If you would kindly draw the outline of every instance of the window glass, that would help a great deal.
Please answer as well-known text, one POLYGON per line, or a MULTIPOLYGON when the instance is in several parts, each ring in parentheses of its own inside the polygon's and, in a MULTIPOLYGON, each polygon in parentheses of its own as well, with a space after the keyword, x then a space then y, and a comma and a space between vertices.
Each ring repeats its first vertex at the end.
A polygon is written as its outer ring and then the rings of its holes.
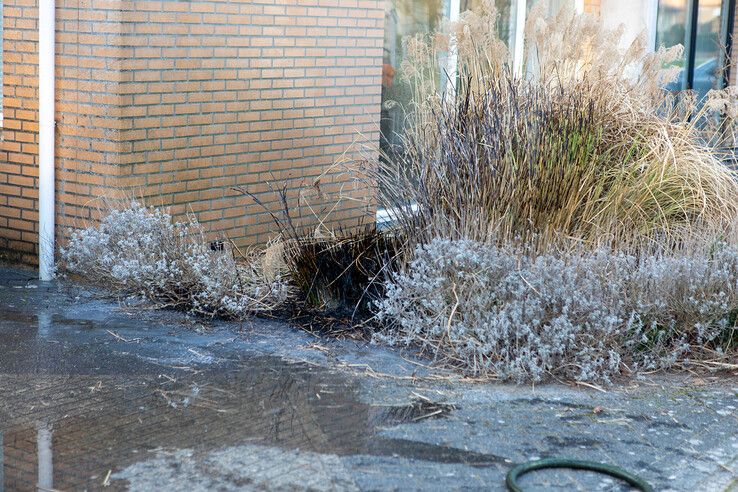
MULTIPOLYGON (((514 51, 515 36, 516 14, 516 0, 495 0, 494 3, 497 9, 499 17, 497 23, 497 27, 499 36, 507 45, 511 53, 514 51)), ((462 12, 479 8, 482 0, 460 0, 460 11, 462 12)))
POLYGON ((693 87, 699 98, 704 98, 710 89, 716 88, 719 78, 719 71, 720 50, 723 49, 720 42, 721 12, 721 0, 700 0, 699 4, 697 22, 697 33, 695 47, 695 63, 693 83, 693 87))
MULTIPOLYGON (((656 47, 671 47, 677 45, 685 45, 687 21, 687 0, 659 0, 658 5, 657 25, 656 34, 656 47)), ((678 78, 666 87, 670 90, 679 90, 683 88, 685 83, 685 74, 683 69, 678 78)), ((686 66, 686 52, 683 57, 673 64, 683 68, 686 66)))
POLYGON ((574 0, 536 0, 530 1, 527 2, 527 7, 529 11, 534 5, 543 4, 545 7, 545 15, 550 17, 556 15, 565 4, 573 5, 575 4, 574 0))
POLYGON ((403 38, 421 33, 430 33, 439 29, 443 21, 448 15, 446 2, 442 0, 390 0, 386 2, 385 21, 385 32, 382 77, 382 104, 380 124, 381 136, 380 147, 388 156, 398 152, 402 133, 406 119, 406 113, 409 109, 411 93, 409 85, 403 80, 400 69, 404 55, 403 38))
MULTIPOLYGON (((411 92, 409 85, 403 81, 400 69, 404 55, 403 38, 421 33, 429 34, 442 28, 443 22, 451 17, 450 9, 452 4, 451 0, 387 0, 385 9, 385 32, 382 77, 382 106, 380 124, 381 135, 380 149, 389 156, 401 151, 401 137, 410 107, 411 92)), ((515 0, 494 0, 499 13, 498 26, 500 37, 506 41, 512 53, 515 35, 515 0)), ((456 14, 479 7, 480 0, 460 0, 456 14)), ((443 83, 447 74, 438 74, 439 81, 443 83)))
MULTIPOLYGON (((699 99, 704 98, 709 90, 716 87, 719 81, 720 63, 720 52, 723 48, 720 39, 721 15, 722 0, 699 0, 698 4, 696 24, 696 39, 693 47, 694 55, 693 83, 691 88, 695 90, 699 99)), ((680 44, 687 46, 687 14, 688 4, 687 0, 659 0, 656 45, 668 47, 680 44)), ((678 79, 666 87, 671 90, 678 90, 686 87, 687 81, 685 71, 681 70, 678 79)), ((684 57, 676 64, 682 68, 686 66, 687 52, 684 57)))

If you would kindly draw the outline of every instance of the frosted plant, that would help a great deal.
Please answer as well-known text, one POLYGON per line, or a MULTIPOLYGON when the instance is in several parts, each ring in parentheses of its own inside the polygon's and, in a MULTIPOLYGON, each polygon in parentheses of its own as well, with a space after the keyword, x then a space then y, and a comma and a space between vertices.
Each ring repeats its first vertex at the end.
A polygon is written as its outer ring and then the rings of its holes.
POLYGON ((264 274, 260 258, 257 254, 245 261, 236 261, 229 246, 218 252, 211 249, 198 222, 192 216, 185 222, 174 222, 169 214, 157 209, 132 202, 128 208, 112 211, 103 219, 98 227, 90 227, 73 232, 66 248, 62 250, 62 257, 68 271, 125 293, 143 296, 162 306, 184 308, 200 314, 240 317, 253 312, 273 309, 288 297, 288 288, 283 276, 272 267, 268 275, 264 274))
POLYGON ((719 247, 712 257, 696 255, 674 256, 653 255, 641 257, 607 251, 529 254, 524 250, 469 241, 437 239, 419 248, 407 271, 388 283, 386 297, 378 303, 378 315, 385 327, 375 339, 393 344, 418 344, 438 358, 459 367, 471 375, 491 375, 519 381, 538 381, 550 375, 584 381, 608 381, 623 371, 667 367, 685 359, 692 344, 708 345, 732 333, 738 301, 738 252, 733 248, 719 247))

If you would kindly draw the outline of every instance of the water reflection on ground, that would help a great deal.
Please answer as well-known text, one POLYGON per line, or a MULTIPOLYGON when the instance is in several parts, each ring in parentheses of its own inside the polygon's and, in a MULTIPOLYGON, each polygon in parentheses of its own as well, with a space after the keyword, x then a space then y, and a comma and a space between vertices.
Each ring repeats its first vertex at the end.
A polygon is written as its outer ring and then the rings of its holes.
MULTIPOLYGON (((184 449, 195 455, 206 455, 209 451, 247 444, 335 455, 403 455, 409 458, 420 457, 440 462, 472 462, 494 464, 496 460, 460 450, 437 448, 416 443, 404 446, 389 439, 376 436, 375 428, 411 421, 424 415, 422 406, 371 406, 360 402, 355 393, 356 383, 304 364, 290 364, 274 357, 256 357, 223 366, 192 372, 161 368, 158 374, 139 374, 125 377, 76 374, 4 374, 0 380, 0 427, 3 438, 4 483, 7 490, 33 490, 37 482, 41 488, 65 490, 93 489, 109 482, 113 488, 125 485, 110 479, 109 474, 143 459, 152 458, 161 450, 184 449)), ((286 470, 274 467, 275 475, 285 474, 286 470)))

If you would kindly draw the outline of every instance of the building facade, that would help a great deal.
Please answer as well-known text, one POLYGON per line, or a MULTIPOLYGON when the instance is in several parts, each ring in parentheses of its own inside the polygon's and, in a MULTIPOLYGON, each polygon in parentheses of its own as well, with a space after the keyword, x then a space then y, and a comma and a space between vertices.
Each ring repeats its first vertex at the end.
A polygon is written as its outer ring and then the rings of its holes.
MULTIPOLYGON (((269 206, 280 207, 269 183, 286 186, 293 198, 321 175, 321 193, 349 198, 331 217, 341 223, 362 219, 371 213, 371 199, 332 163, 342 157, 376 159, 377 149, 360 155, 353 141, 372 142, 386 146, 402 131, 403 116, 382 103, 382 99, 402 102, 406 92, 397 73, 402 59, 402 36, 431 31, 482 0, 56 0, 55 13, 55 237, 63 244, 65 232, 95 220, 104 200, 138 196, 153 205, 168 206, 179 217, 191 210, 211 233, 226 235, 237 243, 265 242, 274 232, 272 220, 262 207, 233 188, 244 187, 269 206)), ((39 229, 39 7, 45 0, 2 0, 2 125, 0 145, 0 255, 27 263, 37 263, 39 229)), ((626 40, 645 30, 652 46, 687 43, 682 84, 699 90, 723 83, 715 78, 715 66, 722 66, 735 26, 735 0, 576 0, 576 9, 597 15, 611 28, 624 22, 626 40)), ((525 14, 535 0, 495 0, 500 14, 500 29, 514 51, 521 38, 525 14)), ((542 0, 553 13, 567 0, 542 0)))
MULTIPOLYGON (((267 182, 288 182, 296 193, 322 173, 359 137, 378 142, 384 10, 382 0, 218 0, 214 1, 58 0, 56 7, 56 237, 62 241, 65 231, 94 220, 102 198, 141 197, 153 205, 171 206, 175 216, 192 210, 208 230, 240 242, 265 242, 273 226, 268 213, 232 187, 243 186, 267 202, 275 201, 267 182)), ((4 0, 2 8, 3 34, 3 125, 0 146, 0 249, 26 263, 36 263, 38 244, 38 173, 39 159, 38 0, 4 0)), ((338 171, 323 178, 323 192, 335 191, 346 184, 338 171)), ((350 219, 366 212, 348 206, 333 218, 350 219)))

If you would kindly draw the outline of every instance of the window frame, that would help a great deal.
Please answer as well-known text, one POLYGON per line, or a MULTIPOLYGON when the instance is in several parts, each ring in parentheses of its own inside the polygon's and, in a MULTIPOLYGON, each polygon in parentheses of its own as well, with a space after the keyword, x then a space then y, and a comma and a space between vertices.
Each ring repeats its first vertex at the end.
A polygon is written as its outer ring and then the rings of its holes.
POLYGON ((721 8, 721 23, 720 40, 724 43, 725 49, 720 51, 718 61, 721 72, 719 80, 719 88, 724 88, 728 86, 730 82, 730 64, 732 60, 733 41, 733 37, 735 25, 735 18, 736 0, 723 0, 721 8))
MULTIPOLYGON (((730 64, 732 57, 733 32, 734 28, 736 0, 721 0, 721 22, 719 36, 720 49, 718 55, 718 65, 720 72, 717 84, 718 89, 724 88, 730 84, 730 64)), ((698 31, 698 19, 700 0, 689 0, 687 4, 684 47, 685 53, 685 73, 681 89, 690 90, 694 88, 694 76, 696 53, 695 49, 698 31)), ((654 18, 653 33, 658 30, 658 20, 661 13, 657 0, 655 0, 657 13, 654 18)), ((654 49, 659 49, 656 45, 654 35, 654 49)))

